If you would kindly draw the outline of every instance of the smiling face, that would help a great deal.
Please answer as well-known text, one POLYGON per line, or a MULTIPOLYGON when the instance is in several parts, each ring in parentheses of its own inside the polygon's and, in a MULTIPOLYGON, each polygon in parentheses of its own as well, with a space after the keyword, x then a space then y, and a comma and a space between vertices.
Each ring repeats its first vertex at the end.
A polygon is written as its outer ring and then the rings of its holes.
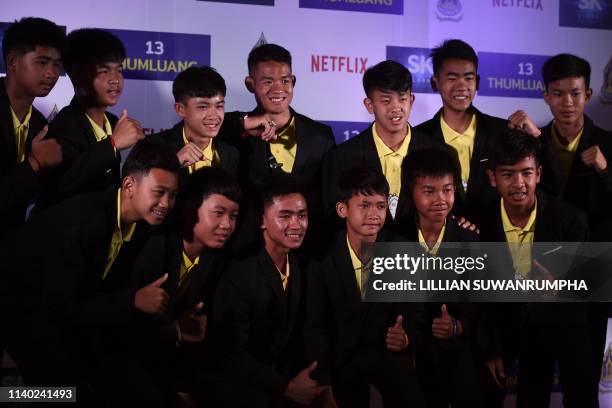
POLYGON ((41 46, 36 46, 34 51, 28 52, 22 55, 17 55, 11 52, 7 57, 7 70, 25 92, 32 97, 43 97, 48 95, 58 80, 61 66, 61 58, 59 49, 41 46))
POLYGON ((478 79, 475 65, 472 61, 457 59, 448 59, 443 62, 438 73, 432 78, 441 96, 444 108, 456 112, 464 112, 469 108, 476 94, 477 83, 478 79))
POLYGON ((195 97, 187 99, 186 103, 179 102, 175 103, 175 109, 177 113, 184 121, 185 132, 189 140, 197 144, 205 139, 216 137, 224 120, 225 108, 225 100, 223 94, 218 94, 212 97, 195 97))
POLYGON ((413 200, 420 219, 424 219, 431 223, 442 223, 446 218, 452 209, 454 202, 455 187, 452 175, 445 175, 440 177, 424 176, 426 177, 417 177, 413 189, 413 200))
POLYGON ((584 121, 583 117, 586 104, 589 102, 592 95, 592 89, 586 89, 585 81, 583 77, 570 77, 554 81, 549 83, 547 89, 544 94, 544 98, 552 113, 556 122, 566 126, 576 126, 581 127, 584 121))
POLYGON ((266 113, 273 114, 281 114, 289 112, 289 108, 292 101, 295 78, 292 74, 290 66, 286 63, 271 61, 259 62, 246 80, 249 88, 255 95, 258 104, 266 113))
POLYGON ((193 238, 209 248, 222 248, 235 230, 236 222, 238 216, 239 204, 220 194, 212 194, 204 200, 197 211, 198 220, 193 229, 193 238))
POLYGON ((157 225, 161 224, 171 209, 173 208, 178 191, 178 174, 158 168, 153 168, 145 175, 131 175, 124 178, 122 185, 124 192, 128 199, 121 201, 123 214, 123 206, 125 205, 132 222, 143 220, 152 225, 157 225))
POLYGON ((349 198, 346 203, 342 202, 337 203, 336 208, 338 215, 342 218, 346 220, 347 232, 350 236, 355 236, 360 242, 369 238, 375 239, 385 222, 388 204, 386 196, 379 194, 368 195, 360 193, 349 198))
POLYGON ((123 69, 122 64, 118 62, 108 62, 96 65, 95 72, 95 76, 93 82, 93 89, 95 93, 96 103, 97 106, 113 106, 117 104, 122 92, 124 79, 122 74, 123 69))
POLYGON ((406 135, 407 132, 408 120, 414 99, 414 95, 409 92, 403 92, 399 93, 394 91, 376 89, 372 91, 371 96, 364 100, 364 104, 369 113, 375 115, 376 129, 382 135, 395 135, 397 134, 406 135))
POLYGON ((506 206, 519 210, 533 208, 536 198, 536 187, 540 180, 541 172, 541 166, 537 165, 536 159, 531 155, 522 159, 513 165, 500 165, 496 166, 495 171, 487 170, 491 186, 496 187, 503 199, 506 206))
POLYGON ((278 250, 285 252, 299 248, 302 243, 308 227, 308 218, 306 201, 302 194, 298 193, 290 193, 292 194, 274 197, 272 203, 264 209, 262 224, 263 235, 266 248, 270 254, 278 250))

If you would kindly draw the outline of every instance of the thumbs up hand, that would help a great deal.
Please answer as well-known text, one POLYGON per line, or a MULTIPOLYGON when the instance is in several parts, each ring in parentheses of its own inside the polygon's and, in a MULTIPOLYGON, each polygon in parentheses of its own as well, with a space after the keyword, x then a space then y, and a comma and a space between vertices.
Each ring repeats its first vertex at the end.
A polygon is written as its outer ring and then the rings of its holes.
POLYGON ((397 352, 406 349, 409 344, 409 339, 402 326, 403 320, 402 314, 397 316, 394 326, 388 328, 386 339, 386 347, 391 351, 397 352))
POLYGON ((144 133, 140 123, 136 120, 129 117, 126 109, 124 109, 121 114, 120 118, 116 124, 111 137, 117 150, 122 150, 131 147, 144 138, 144 133))
POLYGON ((306 405, 310 404, 314 398, 316 396, 322 393, 326 387, 318 386, 317 382, 310 377, 317 367, 318 363, 314 361, 290 381, 285 391, 285 396, 299 404, 306 405))
POLYGON ((207 315, 196 315, 203 308, 203 304, 201 301, 193 307, 189 309, 179 318, 178 323, 182 336, 182 341, 187 342, 197 342, 202 341, 205 337, 207 321, 207 315))
POLYGON ((462 332, 462 327, 461 322, 452 317, 448 312, 446 304, 441 305, 441 317, 433 319, 432 328, 432 332, 434 337, 445 340, 460 335, 462 332))
POLYGON ((156 315, 160 315, 164 313, 166 307, 168 302, 168 293, 161 287, 168 277, 167 273, 153 282, 137 291, 134 298, 134 305, 136 309, 144 313, 156 315))
POLYGON ((33 170, 37 173, 44 168, 54 167, 62 161, 62 151, 61 146, 56 139, 44 139, 48 131, 48 126, 46 126, 32 139, 31 150, 28 160, 33 170))

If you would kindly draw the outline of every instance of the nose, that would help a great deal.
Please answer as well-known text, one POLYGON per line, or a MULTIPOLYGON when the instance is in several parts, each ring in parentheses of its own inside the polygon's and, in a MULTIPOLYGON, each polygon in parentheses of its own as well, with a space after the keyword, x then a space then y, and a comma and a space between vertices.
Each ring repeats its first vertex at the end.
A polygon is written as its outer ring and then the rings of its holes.
POLYGON ((170 208, 173 202, 173 199, 169 197, 169 195, 168 194, 164 194, 159 201, 158 205, 163 208, 170 208))
POLYGON ((573 105, 573 101, 572 97, 570 93, 565 93, 562 98, 562 102, 564 106, 569 106, 573 105))
POLYGON ((516 186, 520 186, 524 184, 524 176, 520 173, 516 173, 512 178, 512 184, 516 186))
POLYGON ((231 227, 231 223, 230 216, 231 215, 227 214, 221 218, 221 221, 219 225, 221 229, 230 229, 231 227))

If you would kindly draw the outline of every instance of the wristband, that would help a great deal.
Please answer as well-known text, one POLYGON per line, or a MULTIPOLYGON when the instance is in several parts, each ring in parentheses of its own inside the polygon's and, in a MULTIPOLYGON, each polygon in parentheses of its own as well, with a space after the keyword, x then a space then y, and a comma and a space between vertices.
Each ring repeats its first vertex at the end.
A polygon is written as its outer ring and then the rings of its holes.
POLYGON ((245 119, 249 117, 248 113, 243 113, 245 114, 241 114, 239 118, 242 131, 241 137, 248 137, 249 135, 245 128, 244 122, 245 124, 245 119))

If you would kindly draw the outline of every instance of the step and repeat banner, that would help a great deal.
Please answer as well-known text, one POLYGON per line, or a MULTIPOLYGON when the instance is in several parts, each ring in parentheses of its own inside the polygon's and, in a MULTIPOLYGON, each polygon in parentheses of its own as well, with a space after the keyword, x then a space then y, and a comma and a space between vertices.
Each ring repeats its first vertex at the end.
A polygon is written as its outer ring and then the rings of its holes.
MULTIPOLYGON (((111 110, 118 114, 124 107, 150 134, 171 127, 178 119, 174 112, 171 85, 176 74, 193 65, 211 65, 223 75, 228 85, 226 110, 251 110, 255 101, 244 85, 249 50, 261 42, 277 43, 292 51, 294 72, 297 78, 293 106, 298 112, 332 125, 338 142, 345 141, 365 128, 372 119, 363 106, 364 93, 361 82, 364 69, 385 59, 393 59, 403 64, 412 72, 416 97, 410 119, 413 126, 431 118, 440 107, 440 98, 429 86, 432 68, 429 50, 448 38, 461 38, 473 46, 479 57, 480 88, 475 104, 480 110, 496 116, 507 117, 517 109, 525 109, 540 126, 551 120, 551 115, 542 98, 544 87, 540 69, 547 57, 563 52, 573 53, 587 59, 592 65, 591 87, 594 93, 586 111, 599 126, 612 131, 612 0, 262 0, 94 0, 41 2, 36 0, 6 2, 0 9, 0 36, 8 23, 23 16, 38 16, 50 19, 70 30, 83 27, 96 27, 110 30, 123 40, 128 55, 124 62, 125 88, 119 104, 111 110)), ((73 90, 68 77, 63 75, 49 96, 34 103, 46 116, 69 103, 73 90)), ((602 367, 604 371, 602 391, 612 389, 612 354, 610 350, 602 367)))

